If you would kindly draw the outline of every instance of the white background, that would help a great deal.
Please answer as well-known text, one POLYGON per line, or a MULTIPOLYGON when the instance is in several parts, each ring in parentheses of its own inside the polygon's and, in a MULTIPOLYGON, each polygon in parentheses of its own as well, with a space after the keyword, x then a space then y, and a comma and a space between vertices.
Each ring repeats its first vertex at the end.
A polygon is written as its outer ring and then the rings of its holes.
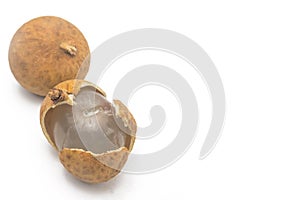
MULTIPOLYGON (((235 0, 185 1, 105 1, 12 1, 0 2, 0 46, 1 130, 0 199, 134 199, 281 199, 299 199, 300 171, 300 130, 299 126, 300 112, 299 74, 300 60, 300 1, 283 0, 279 1, 256 0, 248 1, 235 0), (197 42, 212 58, 222 78, 225 89, 227 101, 226 121, 221 139, 212 153, 205 160, 198 160, 201 144, 205 136, 211 115, 209 97, 202 80, 198 95, 201 114, 199 132, 189 151, 177 162, 171 166, 156 173, 141 175, 122 174, 110 182, 97 185, 88 185, 76 180, 64 170, 58 159, 57 154, 46 141, 39 126, 39 107, 42 99, 26 92, 17 83, 10 71, 7 57, 10 40, 17 29, 28 20, 42 15, 55 15, 66 19, 76 25, 86 37, 92 50, 109 38, 123 32, 139 28, 161 28, 173 30, 183 34, 197 42)), ((147 125, 149 110, 139 111, 140 106, 138 98, 147 92, 140 91, 132 100, 130 107, 140 124, 147 125)), ((135 151, 149 152, 164 146, 160 144, 153 147, 144 141, 145 150, 141 147, 141 142, 137 141, 135 151)), ((103 81, 102 88, 111 94, 114 89, 109 87, 109 81, 103 81)), ((157 95, 161 89, 151 88, 157 102, 157 95)), ((174 114, 169 112, 169 117, 180 111, 175 105, 174 114)), ((121 76, 116 69, 110 76, 121 76)), ((163 104, 168 95, 162 95, 161 99, 163 104)), ((154 62, 166 62, 163 58, 154 62)))

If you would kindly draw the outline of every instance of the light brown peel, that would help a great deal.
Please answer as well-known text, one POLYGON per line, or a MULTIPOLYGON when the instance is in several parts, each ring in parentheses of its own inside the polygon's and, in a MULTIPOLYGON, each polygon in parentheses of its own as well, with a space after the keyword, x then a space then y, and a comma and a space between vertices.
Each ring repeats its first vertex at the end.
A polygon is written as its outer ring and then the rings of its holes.
MULTIPOLYGON (((115 119, 118 124, 119 122, 119 126, 121 129, 123 125, 123 131, 125 128, 125 132, 128 134, 133 136, 132 138, 131 136, 131 141, 128 142, 131 144, 133 144, 135 139, 135 134, 137 130, 136 122, 133 116, 125 105, 119 100, 113 100, 115 107, 115 119)), ((133 147, 133 145, 129 145, 129 151, 131 151, 133 147)))
POLYGON ((59 157, 61 162, 68 171, 76 177, 85 182, 92 183, 106 182, 117 175, 120 171, 124 165, 127 160, 129 152, 125 146, 119 149, 112 152, 104 153, 99 155, 95 155, 90 152, 78 149, 71 149, 65 148, 59 153, 59 157))
POLYGON ((10 44, 8 57, 11 71, 22 87, 33 93, 44 97, 52 87, 63 81, 76 78, 83 79, 86 75, 88 71, 90 63, 90 52, 88 44, 85 38, 78 28, 69 22, 61 18, 52 16, 45 16, 30 20, 19 28, 13 37, 10 44))

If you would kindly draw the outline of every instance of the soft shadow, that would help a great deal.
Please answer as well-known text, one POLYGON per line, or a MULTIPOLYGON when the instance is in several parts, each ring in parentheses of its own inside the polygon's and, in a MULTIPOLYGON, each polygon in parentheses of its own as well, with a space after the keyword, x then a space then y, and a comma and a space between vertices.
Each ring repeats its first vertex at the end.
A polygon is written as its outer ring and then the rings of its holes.
POLYGON ((20 96, 24 99, 27 99, 29 101, 33 104, 36 105, 40 105, 43 100, 44 97, 39 96, 31 93, 26 90, 20 86, 17 86, 17 93, 21 95, 20 96))
POLYGON ((74 187, 78 189, 86 192, 90 194, 92 193, 93 194, 98 195, 102 193, 109 193, 113 194, 122 184, 123 181, 124 183, 124 177, 122 173, 118 175, 112 179, 107 182, 95 184, 90 184, 83 182, 78 179, 77 179, 68 172, 65 170, 64 169, 65 173, 64 174, 67 181, 71 183, 74 187))

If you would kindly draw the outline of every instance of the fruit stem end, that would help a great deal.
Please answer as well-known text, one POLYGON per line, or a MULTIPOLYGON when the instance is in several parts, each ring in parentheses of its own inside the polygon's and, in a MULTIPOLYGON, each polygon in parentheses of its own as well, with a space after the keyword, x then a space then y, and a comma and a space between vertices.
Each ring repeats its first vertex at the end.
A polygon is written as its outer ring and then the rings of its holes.
POLYGON ((67 43, 63 42, 60 44, 60 48, 70 55, 73 56, 75 56, 77 51, 76 47, 67 43))

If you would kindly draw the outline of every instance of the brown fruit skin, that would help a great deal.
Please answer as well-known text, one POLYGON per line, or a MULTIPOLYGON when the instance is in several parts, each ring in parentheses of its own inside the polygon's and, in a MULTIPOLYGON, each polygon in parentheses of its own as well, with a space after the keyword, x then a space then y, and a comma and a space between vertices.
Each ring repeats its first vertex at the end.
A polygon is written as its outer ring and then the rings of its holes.
POLYGON ((128 126, 132 133, 130 140, 125 146, 118 149, 100 154, 95 154, 91 152, 80 149, 76 149, 64 148, 60 151, 58 150, 52 133, 48 133, 45 125, 44 118, 49 110, 63 104, 73 105, 73 100, 69 96, 75 95, 84 87, 92 87, 96 89, 96 91, 106 97, 105 92, 100 88, 87 81, 74 79, 65 81, 55 86, 47 95, 42 103, 40 114, 40 121, 43 132, 48 141, 59 153, 59 158, 66 170, 80 180, 87 183, 99 183, 108 181, 117 175, 124 166, 133 147, 135 140, 135 135, 137 128, 135 119, 122 102, 118 100, 114 100, 115 105, 118 105, 120 111, 117 115, 128 126))
POLYGON ((71 23, 61 18, 52 16, 44 16, 31 20, 20 27, 12 38, 9 49, 9 62, 11 70, 16 79, 22 87, 33 93, 44 97, 52 87, 63 81, 76 78, 83 79, 86 75, 88 71, 90 63, 90 52, 88 44, 82 33, 71 23))
POLYGON ((71 149, 65 148, 59 153, 59 157, 61 162, 67 170, 77 178, 87 183, 96 183, 105 182, 111 179, 117 175, 123 167, 127 160, 129 152, 125 146, 115 151, 102 154, 98 155, 94 155, 90 152, 79 149, 71 149))

